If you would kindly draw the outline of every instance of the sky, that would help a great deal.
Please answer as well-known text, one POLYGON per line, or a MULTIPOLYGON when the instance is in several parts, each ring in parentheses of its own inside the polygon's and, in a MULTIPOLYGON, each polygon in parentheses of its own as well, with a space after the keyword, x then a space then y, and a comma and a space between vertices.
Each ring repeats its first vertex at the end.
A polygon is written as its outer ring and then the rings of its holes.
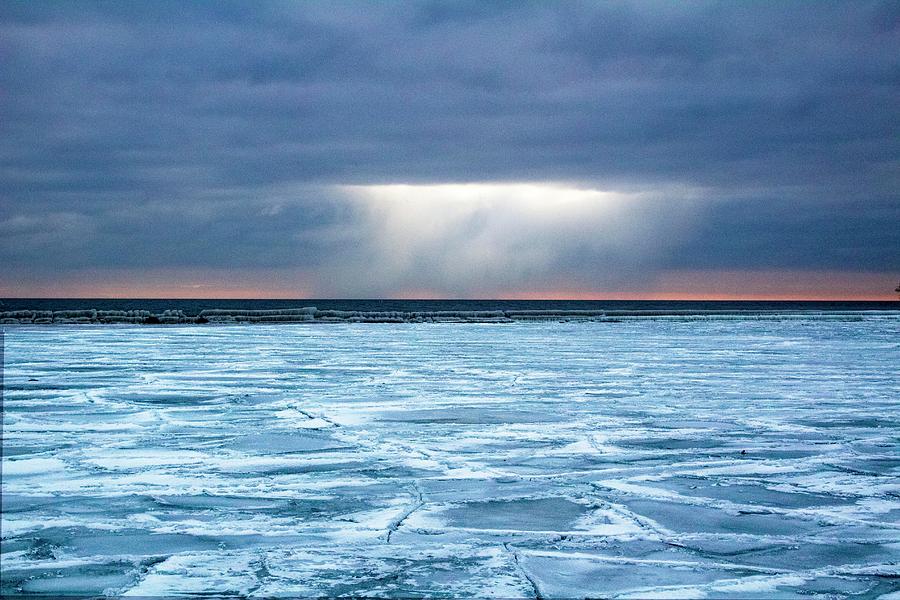
POLYGON ((720 298, 897 299, 900 255, 900 2, 502 2, 53 2, 4 0, 0 9, 0 297, 360 298, 720 298))

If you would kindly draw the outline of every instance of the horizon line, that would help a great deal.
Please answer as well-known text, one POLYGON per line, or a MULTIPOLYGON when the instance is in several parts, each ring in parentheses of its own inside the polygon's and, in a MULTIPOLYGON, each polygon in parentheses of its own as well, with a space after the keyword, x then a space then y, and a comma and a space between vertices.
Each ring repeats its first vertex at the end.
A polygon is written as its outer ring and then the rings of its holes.
POLYGON ((578 302, 633 301, 710 302, 714 301, 731 302, 900 302, 900 298, 892 295, 874 296, 807 296, 785 295, 780 296, 764 295, 687 295, 608 296, 606 297, 530 296, 492 297, 414 297, 406 296, 384 297, 309 297, 305 296, 289 297, 263 296, 202 296, 198 297, 178 296, 0 296, 0 300, 144 300, 211 301, 313 301, 317 300, 340 301, 446 302, 526 301, 541 302, 578 302))

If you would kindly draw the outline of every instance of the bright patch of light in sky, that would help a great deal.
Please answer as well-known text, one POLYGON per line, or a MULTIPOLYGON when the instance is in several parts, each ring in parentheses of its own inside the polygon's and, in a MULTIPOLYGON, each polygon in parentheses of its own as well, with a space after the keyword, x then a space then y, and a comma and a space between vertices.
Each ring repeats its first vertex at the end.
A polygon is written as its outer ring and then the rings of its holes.
POLYGON ((646 268, 646 262, 675 243, 690 229, 693 212, 691 200, 698 192, 685 189, 634 191, 603 190, 551 182, 490 183, 460 184, 337 186, 354 204, 363 222, 358 229, 367 231, 367 252, 373 259, 357 277, 376 276, 391 289, 403 289, 417 282, 445 293, 481 293, 485 290, 519 289, 529 281, 579 280, 575 284, 593 286, 646 268), (663 210, 666 205, 678 210, 663 210))
POLYGON ((423 185, 407 184, 360 185, 340 186, 343 190, 366 199, 400 202, 422 201, 476 205, 488 205, 515 200, 519 209, 552 212, 561 208, 572 209, 584 205, 596 206, 600 204, 610 205, 640 194, 574 187, 558 183, 530 182, 500 183, 480 183, 428 184, 423 185))

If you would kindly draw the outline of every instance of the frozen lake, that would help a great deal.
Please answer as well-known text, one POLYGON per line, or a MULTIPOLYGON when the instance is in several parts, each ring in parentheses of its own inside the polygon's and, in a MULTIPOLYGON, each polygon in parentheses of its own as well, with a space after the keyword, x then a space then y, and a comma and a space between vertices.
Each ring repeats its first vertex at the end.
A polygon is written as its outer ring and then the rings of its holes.
POLYGON ((900 318, 849 320, 634 321, 619 323, 570 323, 193 326, 12 326, 5 331, 2 498, 2 592, 119 594, 145 596, 209 593, 266 596, 691 597, 900 596, 900 318))

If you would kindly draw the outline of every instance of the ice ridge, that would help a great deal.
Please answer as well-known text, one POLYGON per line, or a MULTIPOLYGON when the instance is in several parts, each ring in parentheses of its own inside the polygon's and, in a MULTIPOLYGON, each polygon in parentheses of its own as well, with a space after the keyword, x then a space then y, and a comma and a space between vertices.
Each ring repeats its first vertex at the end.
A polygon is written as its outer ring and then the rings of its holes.
POLYGON ((529 321, 587 321, 614 322, 632 320, 676 320, 680 321, 739 320, 827 320, 850 321, 881 319, 900 320, 900 310, 871 310, 867 311, 837 310, 625 310, 484 310, 462 311, 384 311, 320 310, 315 307, 260 310, 238 309, 205 309, 196 314, 187 314, 182 310, 166 310, 159 312, 144 310, 20 310, 0 312, 0 324, 199 324, 222 323, 319 323, 340 322, 361 323, 466 322, 479 323, 529 321))

